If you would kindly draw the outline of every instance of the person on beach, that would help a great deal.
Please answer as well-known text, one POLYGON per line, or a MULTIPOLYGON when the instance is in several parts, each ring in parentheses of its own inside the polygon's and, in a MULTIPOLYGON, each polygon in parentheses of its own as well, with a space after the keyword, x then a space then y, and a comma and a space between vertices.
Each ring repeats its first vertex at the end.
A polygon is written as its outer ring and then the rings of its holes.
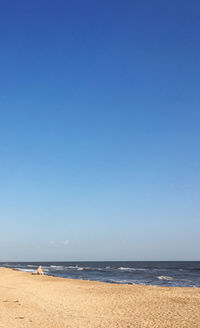
POLYGON ((44 275, 44 273, 41 266, 39 266, 37 270, 37 274, 40 275, 44 275))

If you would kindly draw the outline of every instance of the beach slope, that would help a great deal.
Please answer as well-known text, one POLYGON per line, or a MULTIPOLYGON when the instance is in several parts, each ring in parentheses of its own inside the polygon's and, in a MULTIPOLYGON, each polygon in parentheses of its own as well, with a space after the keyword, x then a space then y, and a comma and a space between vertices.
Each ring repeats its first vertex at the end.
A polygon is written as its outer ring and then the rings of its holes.
POLYGON ((200 328, 200 289, 196 288, 175 288, 132 285, 122 285, 66 279, 44 276, 37 276, 4 268, 0 268, 0 327, 5 328, 30 328, 79 328, 77 327, 86 328, 126 328, 130 327, 141 328, 155 328, 159 327, 166 328, 170 327, 183 328, 200 328))

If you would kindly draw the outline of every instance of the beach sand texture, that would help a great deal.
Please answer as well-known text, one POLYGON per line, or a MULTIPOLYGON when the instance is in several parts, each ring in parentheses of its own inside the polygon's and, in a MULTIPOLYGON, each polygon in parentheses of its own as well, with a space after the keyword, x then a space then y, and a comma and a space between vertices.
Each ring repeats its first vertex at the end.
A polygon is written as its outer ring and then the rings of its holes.
POLYGON ((166 328, 170 327, 185 328, 200 328, 200 289, 196 288, 178 288, 158 287, 134 285, 122 285, 66 279, 44 276, 37 276, 4 268, 0 268, 0 328, 21 328, 25 327, 29 328, 65 328, 70 327, 75 328, 79 327, 98 328, 115 328, 142 327, 154 328, 161 327, 166 328))

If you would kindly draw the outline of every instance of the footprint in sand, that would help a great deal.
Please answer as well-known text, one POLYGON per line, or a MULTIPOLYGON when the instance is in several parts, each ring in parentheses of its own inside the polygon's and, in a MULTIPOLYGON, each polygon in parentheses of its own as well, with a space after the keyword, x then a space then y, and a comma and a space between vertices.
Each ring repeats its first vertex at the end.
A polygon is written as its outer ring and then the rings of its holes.
POLYGON ((15 317, 15 319, 24 319, 26 317, 15 317))
POLYGON ((19 303, 19 300, 14 301, 4 300, 1 302, 8 303, 9 302, 18 303, 18 305, 22 305, 19 303))

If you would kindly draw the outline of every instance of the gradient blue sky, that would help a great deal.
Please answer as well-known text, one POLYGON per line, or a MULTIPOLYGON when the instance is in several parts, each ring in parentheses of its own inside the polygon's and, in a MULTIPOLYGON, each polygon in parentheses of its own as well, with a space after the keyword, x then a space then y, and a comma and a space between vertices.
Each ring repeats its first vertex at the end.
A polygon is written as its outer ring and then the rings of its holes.
POLYGON ((0 7, 0 261, 27 260, 199 260, 200 248, 199 236, 200 228, 200 59, 200 1, 136 0, 125 1, 119 0, 74 0, 47 0, 0 0, 0 7))

